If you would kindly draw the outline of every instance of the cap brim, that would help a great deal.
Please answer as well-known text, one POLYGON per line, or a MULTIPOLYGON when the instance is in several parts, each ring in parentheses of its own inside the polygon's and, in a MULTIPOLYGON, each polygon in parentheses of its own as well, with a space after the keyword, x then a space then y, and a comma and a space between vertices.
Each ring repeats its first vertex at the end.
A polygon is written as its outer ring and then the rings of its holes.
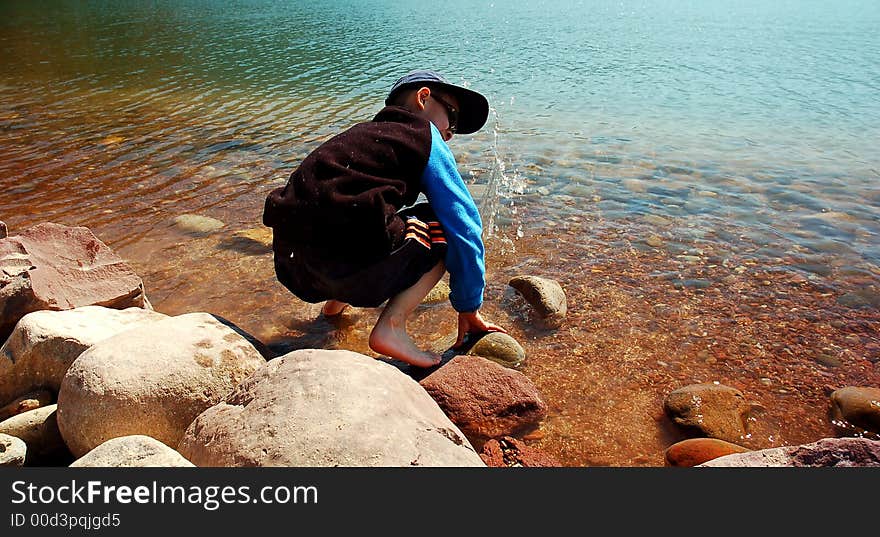
MULTIPOLYGON (((456 85, 433 81, 407 83, 394 91, 394 95, 406 87, 427 86, 435 86, 441 88, 443 92, 455 97, 459 105, 459 114, 458 123, 455 134, 470 134, 478 131, 484 126, 488 118, 489 106, 487 99, 481 94, 472 90, 456 85)), ((392 99, 390 94, 385 104, 392 99)))

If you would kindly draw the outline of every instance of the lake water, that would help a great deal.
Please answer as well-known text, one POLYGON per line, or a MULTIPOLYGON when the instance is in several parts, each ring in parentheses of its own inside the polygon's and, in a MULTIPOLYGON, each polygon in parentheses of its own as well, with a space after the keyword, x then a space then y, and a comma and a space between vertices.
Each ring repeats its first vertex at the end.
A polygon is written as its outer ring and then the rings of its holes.
MULTIPOLYGON (((524 373, 536 383, 551 411, 532 443, 568 465, 662 466, 664 448, 683 436, 663 417, 662 400, 671 390, 691 383, 716 381, 739 388, 755 406, 747 446, 757 448, 807 442, 836 434, 826 414, 828 390, 848 385, 880 385, 880 54, 880 4, 871 0, 817 1, 522 1, 421 3, 384 0, 326 2, 205 2, 4 2, 0 7, 0 218, 14 231, 45 221, 87 226, 140 273, 155 309, 170 314, 204 310, 224 316, 279 350, 312 347, 348 348, 371 355, 365 339, 379 310, 355 310, 336 325, 315 318, 319 307, 294 300, 275 280, 260 218, 265 194, 284 182, 299 160, 330 135, 376 114, 392 82, 409 69, 430 67, 488 96, 493 109, 488 124, 479 134, 455 137, 450 145, 484 215, 488 253, 485 316, 505 326, 528 352, 524 373), (560 330, 543 329, 506 281, 522 273, 558 279, 566 290, 570 314, 560 330), (221 232, 196 237, 182 233, 172 220, 183 213, 210 216, 226 223, 221 232)), ((446 304, 419 308, 409 328, 425 347, 455 331, 453 310, 446 304)))

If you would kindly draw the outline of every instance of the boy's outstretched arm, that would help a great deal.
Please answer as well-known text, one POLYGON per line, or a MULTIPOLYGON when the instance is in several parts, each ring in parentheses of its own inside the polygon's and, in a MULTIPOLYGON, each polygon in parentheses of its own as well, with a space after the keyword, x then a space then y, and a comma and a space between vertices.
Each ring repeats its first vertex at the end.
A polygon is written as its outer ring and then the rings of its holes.
POLYGON ((458 333, 456 341, 452 348, 458 348, 464 341, 465 336, 470 333, 500 332, 507 333, 505 329, 498 325, 485 321, 477 310, 472 312, 459 312, 458 317, 458 333))

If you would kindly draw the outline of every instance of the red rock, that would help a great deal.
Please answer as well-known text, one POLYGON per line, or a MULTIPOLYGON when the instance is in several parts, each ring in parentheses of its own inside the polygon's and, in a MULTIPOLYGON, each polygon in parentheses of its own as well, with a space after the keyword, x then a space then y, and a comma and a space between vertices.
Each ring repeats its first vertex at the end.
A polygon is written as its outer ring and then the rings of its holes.
POLYGON ((547 407, 531 380, 521 373, 479 356, 459 355, 419 382, 452 421, 468 438, 477 449, 488 439, 506 436, 516 437, 534 430, 547 413, 547 407))
POLYGON ((492 439, 485 443, 480 456, 488 467, 558 467, 562 466, 555 458, 512 437, 506 436, 499 439, 492 439))
POLYGON ((679 467, 691 467, 722 456, 750 451, 746 448, 726 441, 710 438, 692 438, 675 443, 666 450, 665 454, 668 465, 679 467))
POLYGON ((8 337, 18 320, 26 314, 37 310, 64 310, 87 305, 97 305, 120 309, 134 306, 152 309, 145 295, 143 281, 122 259, 84 227, 72 227, 51 223, 44 223, 30 228, 19 234, 0 240, 0 342, 8 337))

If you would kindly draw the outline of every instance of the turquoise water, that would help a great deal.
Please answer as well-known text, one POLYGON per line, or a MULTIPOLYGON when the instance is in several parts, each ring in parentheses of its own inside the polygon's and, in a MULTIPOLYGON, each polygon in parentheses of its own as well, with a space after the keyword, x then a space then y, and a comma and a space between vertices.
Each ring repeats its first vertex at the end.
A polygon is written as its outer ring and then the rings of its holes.
MULTIPOLYGON (((654 464, 665 437, 644 437, 649 426, 636 419, 628 427, 610 410, 603 420, 578 409, 595 394, 576 400, 566 395, 571 385, 602 388, 634 408, 657 407, 652 395, 701 378, 733 378, 768 408, 759 445, 804 440, 827 432, 823 419, 811 417, 781 433, 772 428, 819 401, 823 383, 876 381, 880 290, 880 3, 868 0, 818 1, 520 1, 423 3, 385 0, 334 1, 3 2, 0 6, 0 217, 14 230, 45 220, 87 226, 134 263, 159 311, 214 310, 266 338, 295 335, 297 345, 327 344, 325 327, 291 323, 279 308, 290 300, 275 284, 266 252, 226 241, 186 243, 169 223, 177 214, 198 212, 255 235, 266 191, 284 182, 299 160, 326 137, 374 115, 395 79, 412 68, 432 68, 488 96, 493 109, 487 126, 476 135, 455 137, 451 144, 486 220, 491 283, 487 308, 540 358, 571 348, 600 350, 610 346, 630 357, 633 344, 665 366, 577 361, 564 384, 549 361, 527 370, 555 404, 545 443, 569 464, 654 464), (722 305, 737 307, 744 298, 730 294, 757 285, 790 311, 806 308, 832 331, 794 323, 784 347, 809 362, 816 352, 843 357, 843 370, 764 369, 749 352, 739 350, 740 367, 705 361, 706 349, 690 340, 657 347, 658 319, 645 311, 680 300, 681 284, 720 291, 722 305), (528 315, 503 289, 507 277, 524 270, 559 279, 568 291, 573 327, 552 337, 519 325, 528 315), (798 380, 801 399, 765 394, 767 383, 788 384, 798 380), (806 281, 810 288, 777 289, 762 271, 806 281), (602 329, 596 318, 604 303, 606 321, 623 308, 632 315, 602 329), (235 283, 221 290, 205 284, 219 280, 235 283), (682 361, 651 354, 661 347, 682 361), (869 357, 873 361, 849 363, 847 356, 869 357), (615 294, 633 284, 631 299, 615 294), (620 433, 595 439, 598 429, 620 433), (613 388, 614 377, 631 381, 613 388)), ((667 332, 725 334, 731 328, 710 322, 720 306, 667 332)), ((333 334, 332 343, 356 348, 370 324, 365 318, 333 334)), ((779 330, 749 331, 761 350, 774 346, 779 330)), ((419 325, 429 331, 448 322, 428 312, 419 325)))

